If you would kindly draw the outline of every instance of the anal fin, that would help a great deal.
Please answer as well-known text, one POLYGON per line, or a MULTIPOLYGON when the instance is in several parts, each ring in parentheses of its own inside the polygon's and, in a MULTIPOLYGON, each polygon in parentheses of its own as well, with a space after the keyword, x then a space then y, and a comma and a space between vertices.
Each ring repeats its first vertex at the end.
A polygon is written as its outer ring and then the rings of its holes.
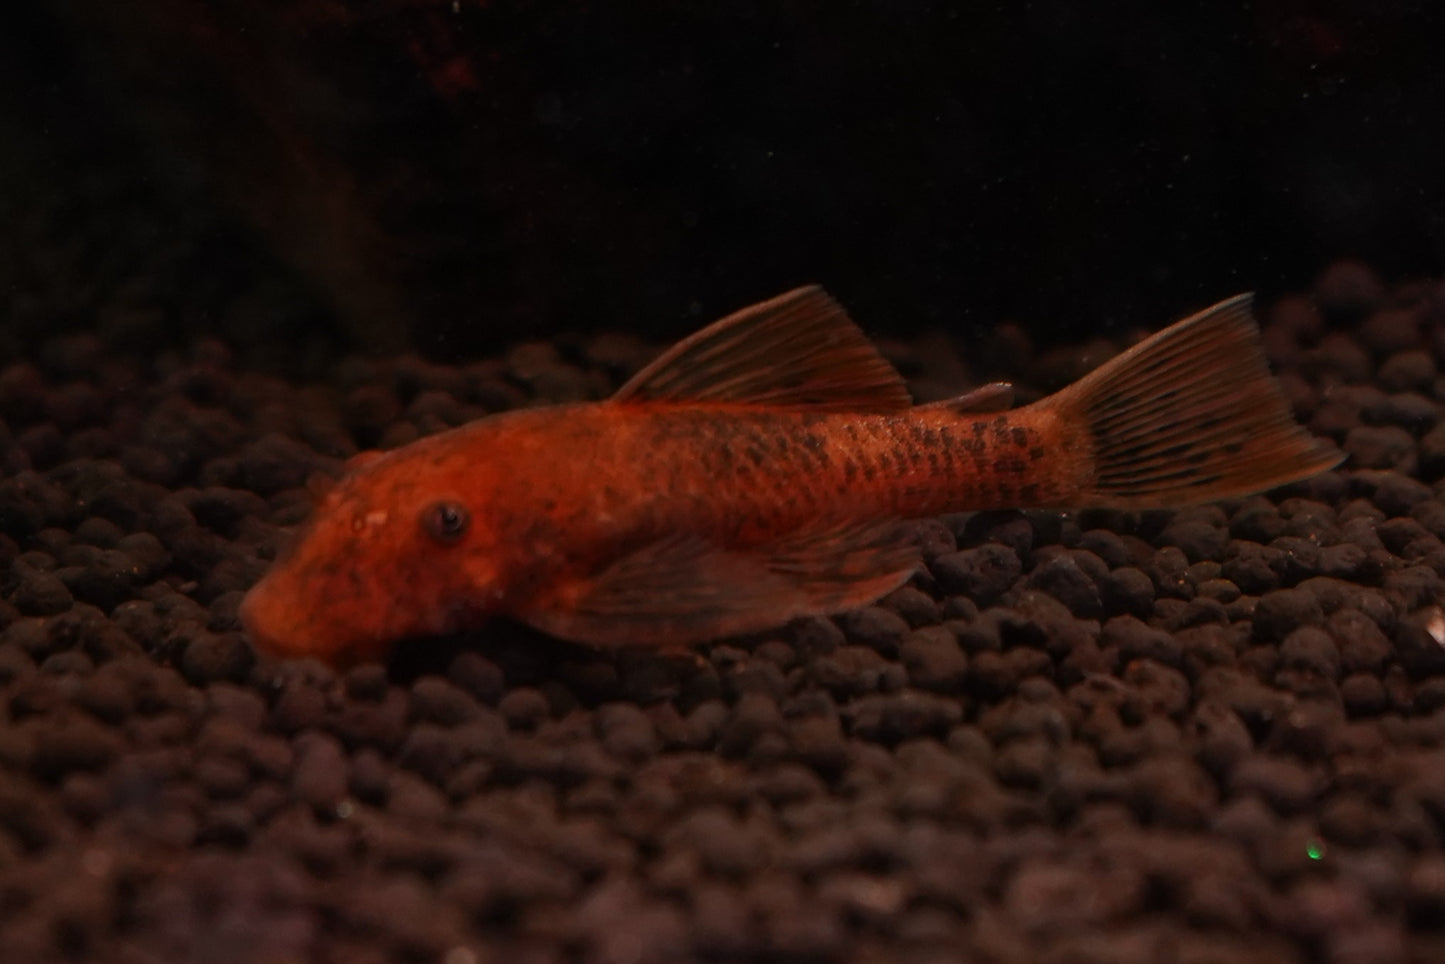
POLYGON ((740 549, 722 548, 698 535, 683 535, 651 543, 618 559, 590 577, 560 585, 516 615, 534 627, 559 638, 604 647, 680 649, 702 641, 766 630, 801 616, 827 614, 867 604, 904 583, 919 566, 919 553, 909 534, 891 521, 818 526, 788 535, 772 543, 740 549))

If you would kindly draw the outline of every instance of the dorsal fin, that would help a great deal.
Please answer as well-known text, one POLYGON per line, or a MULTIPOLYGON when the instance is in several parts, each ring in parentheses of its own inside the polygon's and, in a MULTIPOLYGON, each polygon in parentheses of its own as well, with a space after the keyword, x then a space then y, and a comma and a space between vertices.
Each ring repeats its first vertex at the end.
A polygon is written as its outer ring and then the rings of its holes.
POLYGON ((823 411, 892 412, 908 409, 912 402, 902 379, 843 310, 820 286, 802 287, 731 314, 684 339, 631 378, 613 397, 617 402, 654 401, 730 403, 823 411))
POLYGON ((959 415, 994 413, 1008 410, 1012 407, 1015 396, 1014 386, 1010 383, 1002 382, 993 382, 978 387, 958 396, 924 404, 918 408, 948 411, 959 415))

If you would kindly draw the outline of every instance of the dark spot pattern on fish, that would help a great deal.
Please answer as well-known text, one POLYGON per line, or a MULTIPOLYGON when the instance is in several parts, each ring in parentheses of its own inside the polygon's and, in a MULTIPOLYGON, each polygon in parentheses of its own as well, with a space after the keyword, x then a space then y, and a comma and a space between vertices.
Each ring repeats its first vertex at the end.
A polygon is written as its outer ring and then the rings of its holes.
POLYGON ((932 487, 924 483, 918 482, 908 482, 900 488, 900 494, 903 499, 908 502, 920 501, 926 499, 931 493, 932 487))
POLYGON ((880 454, 880 463, 885 472, 895 476, 901 474, 902 465, 899 456, 898 449, 889 447, 883 450, 880 454))
POLYGON ((814 431, 806 431, 801 437, 801 445, 799 450, 811 470, 819 473, 827 471, 832 465, 832 451, 827 439, 822 433, 814 431))
POLYGON ((704 463, 709 471, 715 475, 720 474, 730 474, 739 468, 732 446, 723 444, 708 447, 705 453, 704 463))
POLYGON ((992 428, 990 437, 993 445, 996 449, 1002 449, 1007 447, 1011 444, 1012 434, 1007 424, 1001 424, 996 420, 992 428))

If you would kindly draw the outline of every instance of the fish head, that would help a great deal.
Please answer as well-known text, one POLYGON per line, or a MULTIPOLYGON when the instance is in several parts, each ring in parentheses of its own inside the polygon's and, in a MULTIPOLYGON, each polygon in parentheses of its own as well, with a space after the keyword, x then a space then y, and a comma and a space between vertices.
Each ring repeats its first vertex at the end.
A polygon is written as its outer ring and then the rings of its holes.
POLYGON ((262 579, 246 595, 239 615, 258 650, 282 657, 313 657, 341 665, 383 657, 394 643, 404 638, 453 632, 483 619, 495 602, 500 540, 484 523, 485 513, 460 491, 476 491, 430 461, 400 450, 384 458, 365 460, 323 494, 308 521, 262 579))

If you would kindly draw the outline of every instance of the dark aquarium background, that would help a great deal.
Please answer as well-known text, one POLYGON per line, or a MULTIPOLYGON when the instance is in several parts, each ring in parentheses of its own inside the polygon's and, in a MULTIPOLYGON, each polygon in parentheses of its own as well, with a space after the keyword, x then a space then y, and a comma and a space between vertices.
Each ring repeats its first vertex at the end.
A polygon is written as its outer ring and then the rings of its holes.
POLYGON ((1105 3, 945 4, 819 0, 693 4, 374 0, 362 3, 48 0, 7 12, 0 36, 0 199, 12 228, 4 272, 65 287, 61 258, 84 260, 88 274, 58 318, 55 304, 13 312, 3 346, 17 351, 32 332, 97 325, 136 340, 212 334, 287 361, 344 348, 381 353, 406 345, 440 358, 470 357, 520 337, 617 328, 664 340, 736 307, 806 281, 827 284, 870 331, 909 333, 939 325, 965 337, 1007 318, 1036 333, 1078 336, 1107 325, 1156 327, 1190 309, 1248 288, 1270 294, 1304 287, 1333 259, 1362 258, 1391 281, 1438 274, 1445 259, 1445 72, 1439 69, 1440 18, 1426 2, 1105 3), (164 290, 165 318, 95 317, 104 286, 151 283, 164 290))

